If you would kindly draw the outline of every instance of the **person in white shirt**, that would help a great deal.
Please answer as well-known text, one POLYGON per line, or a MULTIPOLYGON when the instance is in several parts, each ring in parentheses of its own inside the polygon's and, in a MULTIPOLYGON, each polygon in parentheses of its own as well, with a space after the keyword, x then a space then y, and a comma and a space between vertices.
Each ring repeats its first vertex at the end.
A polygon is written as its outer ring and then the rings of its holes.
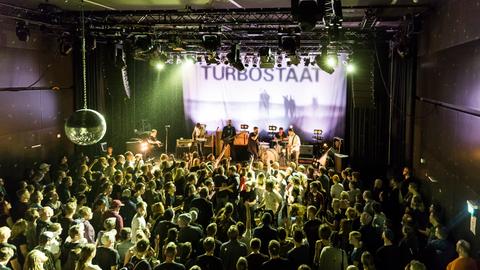
POLYGON ((334 175, 332 178, 333 183, 334 183, 331 187, 330 193, 333 199, 334 198, 340 199, 340 195, 343 190, 344 192, 344 188, 342 184, 338 182, 340 181, 340 180, 338 175, 334 175))
POLYGON ((264 197, 262 206, 264 206, 266 212, 271 212, 273 215, 275 221, 279 210, 281 209, 282 203, 282 197, 279 193, 274 187, 275 185, 273 180, 268 180, 266 181, 264 197))
POLYGON ((294 160, 297 164, 300 152, 301 141, 299 136, 294 132, 293 128, 289 128, 288 133, 287 155, 287 156, 289 160, 294 160))
POLYGON ((199 124, 201 123, 196 123, 195 127, 192 133, 192 138, 194 141, 196 145, 199 156, 203 158, 204 157, 203 148, 206 140, 205 136, 206 134, 205 125, 199 124))
POLYGON ((137 231, 141 231, 148 235, 148 230, 145 218, 147 209, 147 205, 145 202, 141 201, 136 204, 137 213, 135 215, 132 220, 131 227, 132 237, 132 242, 136 244, 137 238, 137 231))

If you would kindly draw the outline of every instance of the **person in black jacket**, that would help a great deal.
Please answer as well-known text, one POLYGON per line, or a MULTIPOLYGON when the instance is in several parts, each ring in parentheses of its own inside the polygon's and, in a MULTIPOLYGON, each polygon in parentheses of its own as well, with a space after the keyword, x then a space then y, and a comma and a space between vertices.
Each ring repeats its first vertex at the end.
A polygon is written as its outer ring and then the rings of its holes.
POLYGON ((267 243, 270 243, 271 240, 278 240, 278 234, 277 230, 271 227, 270 225, 272 222, 272 217, 270 213, 267 212, 263 214, 262 219, 262 224, 261 226, 254 229, 253 236, 260 239, 262 243, 261 250, 260 248, 261 253, 266 254, 267 254, 268 250, 268 246, 267 243))

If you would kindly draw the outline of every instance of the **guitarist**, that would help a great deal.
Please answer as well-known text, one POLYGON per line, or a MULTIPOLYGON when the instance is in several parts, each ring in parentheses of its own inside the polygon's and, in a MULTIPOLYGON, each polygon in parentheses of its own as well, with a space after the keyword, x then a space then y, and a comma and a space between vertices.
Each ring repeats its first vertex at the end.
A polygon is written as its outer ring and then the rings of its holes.
POLYGON ((236 130, 234 126, 232 126, 232 122, 233 121, 229 120, 227 122, 227 126, 224 127, 222 131, 222 136, 221 138, 223 142, 222 153, 226 146, 227 145, 231 146, 230 147, 230 151, 232 160, 235 160, 234 141, 236 134, 236 130))

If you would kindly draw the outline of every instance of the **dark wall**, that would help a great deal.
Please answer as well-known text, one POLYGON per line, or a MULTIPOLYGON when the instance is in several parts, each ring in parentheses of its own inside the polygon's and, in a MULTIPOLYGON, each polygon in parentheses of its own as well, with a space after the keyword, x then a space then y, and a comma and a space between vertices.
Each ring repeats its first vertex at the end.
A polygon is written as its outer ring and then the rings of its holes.
POLYGON ((57 39, 32 27, 30 31, 31 35, 29 42, 22 42, 17 39, 15 32, 15 22, 7 20, 0 20, 0 80, 0 176, 11 182, 18 180, 23 174, 25 167, 31 166, 33 161, 56 161, 60 154, 69 153, 72 149, 72 144, 68 143, 64 135, 63 126, 64 121, 72 112, 73 105, 72 74, 72 64, 70 56, 63 56, 58 53, 57 39), (60 90, 51 90, 55 86, 60 90))
POLYGON ((469 237, 469 219, 466 212, 466 199, 479 199, 480 183, 477 176, 480 169, 480 33, 479 5, 477 1, 462 0, 464 1, 448 1, 440 6, 426 18, 420 39, 417 72, 418 76, 414 142, 414 164, 415 174, 426 182, 430 186, 433 199, 440 202, 445 207, 447 215, 457 237, 469 237))

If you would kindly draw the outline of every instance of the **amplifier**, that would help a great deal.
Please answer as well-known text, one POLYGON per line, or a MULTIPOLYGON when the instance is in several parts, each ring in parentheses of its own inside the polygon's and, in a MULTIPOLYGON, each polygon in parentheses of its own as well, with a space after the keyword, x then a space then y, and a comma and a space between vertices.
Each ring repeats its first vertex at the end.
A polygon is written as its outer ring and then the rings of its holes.
POLYGON ((300 154, 301 158, 302 156, 309 157, 313 158, 314 150, 313 145, 301 145, 300 148, 300 154))
POLYGON ((185 139, 181 138, 176 140, 176 147, 183 147, 190 148, 193 144, 193 139, 185 139))

